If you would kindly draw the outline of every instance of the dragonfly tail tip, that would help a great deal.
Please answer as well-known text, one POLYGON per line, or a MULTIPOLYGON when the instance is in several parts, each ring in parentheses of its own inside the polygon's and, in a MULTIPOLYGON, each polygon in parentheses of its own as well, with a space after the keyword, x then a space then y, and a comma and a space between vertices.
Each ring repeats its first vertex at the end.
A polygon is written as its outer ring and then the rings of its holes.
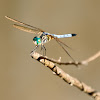
POLYGON ((72 34, 72 36, 76 36, 78 34, 72 34))

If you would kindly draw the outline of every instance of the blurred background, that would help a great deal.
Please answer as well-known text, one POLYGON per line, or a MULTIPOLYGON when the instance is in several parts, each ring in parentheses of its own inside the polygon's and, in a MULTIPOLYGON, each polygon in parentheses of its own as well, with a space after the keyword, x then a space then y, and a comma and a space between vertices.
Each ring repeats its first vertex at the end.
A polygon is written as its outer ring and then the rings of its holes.
MULTIPOLYGON (((32 40, 35 34, 31 34, 14 28, 11 25, 15 23, 8 20, 4 17, 5 15, 29 24, 40 28, 50 33, 55 34, 76 33, 78 36, 71 38, 60 39, 65 43, 73 49, 73 50, 68 49, 71 56, 77 61, 84 60, 93 55, 100 50, 100 0, 1 0, 0 5, 0 52, 0 99, 3 100, 59 100, 92 100, 91 97, 74 87, 67 84, 62 80, 53 74, 49 69, 30 57, 30 53, 35 46, 32 42, 32 40)), ((77 68, 74 66, 58 66, 66 72, 72 76, 84 82, 100 92, 100 57, 94 61, 90 62, 88 66, 80 66, 77 68)), ((57 59, 62 56, 62 61, 72 61, 68 56, 56 42, 57 41, 53 40, 46 44, 45 45, 47 52, 48 57, 57 59)), ((41 53, 39 48, 37 52, 41 53)))

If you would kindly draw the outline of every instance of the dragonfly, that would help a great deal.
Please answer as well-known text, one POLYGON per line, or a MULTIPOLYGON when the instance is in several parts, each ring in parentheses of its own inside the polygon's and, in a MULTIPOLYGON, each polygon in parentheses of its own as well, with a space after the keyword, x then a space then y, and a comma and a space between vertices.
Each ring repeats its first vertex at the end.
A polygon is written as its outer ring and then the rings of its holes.
POLYGON ((14 22, 19 23, 17 24, 13 24, 13 28, 14 27, 23 31, 30 32, 28 33, 38 34, 38 36, 36 36, 33 38, 33 42, 35 45, 35 47, 32 52, 35 52, 40 45, 41 47, 41 51, 43 48, 43 55, 46 55, 46 49, 44 45, 46 43, 52 40, 53 39, 57 41, 57 42, 62 48, 69 56, 73 61, 75 61, 69 53, 65 48, 66 47, 71 48, 69 46, 64 43, 60 40, 58 39, 61 38, 66 38, 75 36, 78 34, 72 33, 61 35, 51 34, 41 29, 30 25, 17 20, 12 18, 8 16, 6 16, 4 17, 14 22))

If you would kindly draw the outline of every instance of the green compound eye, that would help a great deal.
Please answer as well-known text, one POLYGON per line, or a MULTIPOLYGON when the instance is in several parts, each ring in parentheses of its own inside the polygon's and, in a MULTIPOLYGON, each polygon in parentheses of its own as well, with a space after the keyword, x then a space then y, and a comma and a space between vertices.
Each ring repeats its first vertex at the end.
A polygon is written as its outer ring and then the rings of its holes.
POLYGON ((41 39, 37 37, 34 37, 33 40, 36 45, 41 45, 41 39))
POLYGON ((40 42, 40 40, 37 41, 40 42))
POLYGON ((34 36, 33 41, 37 41, 37 37, 35 37, 34 36))
POLYGON ((37 44, 40 45, 41 43, 41 39, 39 37, 37 40, 37 44))

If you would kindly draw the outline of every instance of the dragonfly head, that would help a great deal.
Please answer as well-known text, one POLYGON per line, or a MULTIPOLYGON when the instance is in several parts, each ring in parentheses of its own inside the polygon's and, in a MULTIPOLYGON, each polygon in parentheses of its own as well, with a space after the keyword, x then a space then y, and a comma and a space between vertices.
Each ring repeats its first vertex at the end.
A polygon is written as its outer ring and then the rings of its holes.
POLYGON ((34 37, 33 39, 33 43, 36 45, 41 45, 41 39, 37 37, 34 37))

